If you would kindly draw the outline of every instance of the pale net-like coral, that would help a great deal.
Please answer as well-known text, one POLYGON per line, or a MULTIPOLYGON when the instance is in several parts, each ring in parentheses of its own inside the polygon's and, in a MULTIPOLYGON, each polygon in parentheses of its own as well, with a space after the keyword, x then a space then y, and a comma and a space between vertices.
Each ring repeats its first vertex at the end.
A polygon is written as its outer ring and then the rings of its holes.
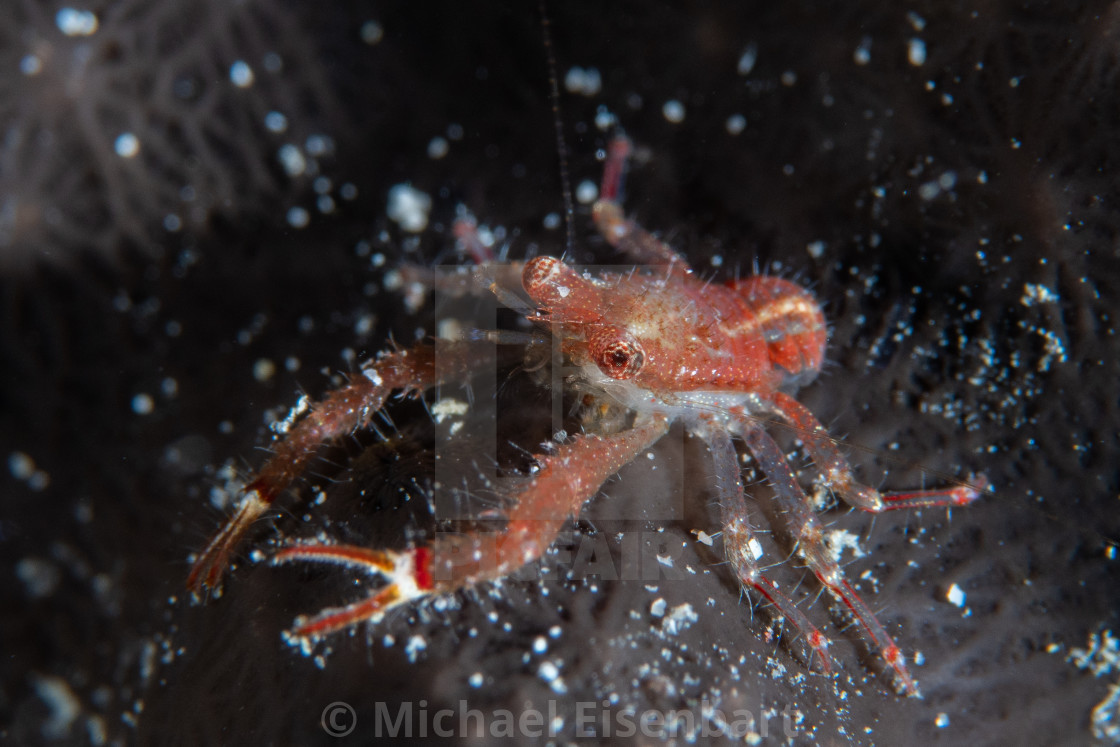
POLYGON ((231 216, 260 205, 263 197, 275 197, 300 180, 313 179, 333 148, 332 128, 341 122, 326 78, 289 7, 270 0, 198 0, 194 2, 134 0, 67 5, 63 0, 13 0, 0 14, 0 267, 20 266, 41 257, 63 262, 77 251, 91 249, 114 254, 125 245, 148 252, 157 249, 170 233, 202 229, 216 213, 231 216))

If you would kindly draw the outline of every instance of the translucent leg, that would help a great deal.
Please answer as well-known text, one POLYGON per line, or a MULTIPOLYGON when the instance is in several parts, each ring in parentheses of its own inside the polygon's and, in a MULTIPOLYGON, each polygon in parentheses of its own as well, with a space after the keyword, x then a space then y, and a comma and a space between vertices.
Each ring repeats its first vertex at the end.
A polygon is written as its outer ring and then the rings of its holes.
POLYGON ((982 476, 975 479, 976 485, 960 485, 949 488, 883 494, 876 490, 855 480, 851 467, 825 429, 810 411, 791 396, 777 391, 769 401, 772 411, 795 428, 814 462, 824 476, 826 484, 833 489, 851 506, 875 513, 893 509, 941 506, 963 506, 975 501, 988 487, 988 481, 982 476))
POLYGON ((821 668, 827 673, 831 671, 831 663, 827 648, 830 642, 808 619, 795 604, 762 574, 757 562, 763 552, 750 526, 739 466, 732 441, 726 430, 714 427, 702 433, 712 453, 722 515, 724 552, 742 587, 755 589, 804 635, 807 643, 821 663, 821 668))
POLYGON ((797 481, 789 464, 781 450, 765 430, 754 421, 744 417, 738 421, 742 436, 748 448, 772 484, 779 504, 789 517, 790 526, 799 548, 809 567, 830 592, 852 612, 864 634, 883 659, 894 671, 902 691, 909 696, 920 697, 917 684, 910 675, 900 650, 873 613, 846 580, 840 568, 832 558, 823 534, 824 529, 813 510, 810 501, 797 481))

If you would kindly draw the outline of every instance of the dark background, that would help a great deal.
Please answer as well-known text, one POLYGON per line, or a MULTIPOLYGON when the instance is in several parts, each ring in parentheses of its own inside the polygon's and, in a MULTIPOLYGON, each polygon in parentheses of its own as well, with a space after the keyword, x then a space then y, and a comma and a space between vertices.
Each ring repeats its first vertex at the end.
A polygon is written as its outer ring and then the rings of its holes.
MULTIPOLYGON (((719 529, 704 446, 677 433, 668 479, 633 464, 561 546, 595 537, 620 558, 619 533, 642 532, 644 554, 678 547, 677 576, 654 583, 529 575, 396 615, 366 633, 333 638, 320 666, 280 640, 292 617, 357 596, 347 573, 241 562, 219 599, 192 605, 183 587, 189 561, 225 517, 209 500, 228 464, 244 477, 262 461, 271 423, 304 391, 318 397, 358 361, 432 324, 430 314, 409 315, 383 276, 402 261, 445 261, 453 243, 447 228, 460 202, 491 227, 504 226, 512 257, 564 251, 563 231, 543 228, 545 215, 563 210, 540 17, 533 3, 315 4, 256 2, 235 19, 220 4, 159 2, 101 25, 121 38, 93 55, 118 84, 78 94, 105 98, 91 129, 66 114, 72 105, 16 75, 4 87, 3 199, 40 206, 10 234, 0 266, 0 454, 27 454, 50 481, 1 473, 0 551, 4 654, 0 670, 0 735, 16 743, 328 743, 319 715, 334 700, 357 709, 356 745, 373 737, 376 702, 425 708, 560 709, 563 739, 575 738, 574 703, 610 701, 609 711, 770 709, 768 741, 780 740, 782 709, 791 708, 799 742, 850 744, 952 741, 1071 744, 1092 742, 1090 713, 1119 675, 1095 677, 1066 660, 1070 651, 1116 623, 1118 513, 1116 343, 1120 15, 1111 3, 613 3, 555 3, 549 8, 558 68, 597 67, 603 89, 592 97, 563 93, 560 101, 572 181, 599 180, 597 107, 613 112, 639 149, 628 183, 627 210, 686 254, 698 271, 721 279, 757 268, 804 282, 819 296, 832 325, 827 372, 798 396, 840 437, 867 481, 897 490, 985 473, 996 491, 968 509, 871 518, 834 509, 826 518, 860 535, 869 554, 846 569, 905 653, 922 652, 922 700, 902 699, 827 597, 805 609, 830 637, 841 676, 833 683, 809 669, 799 642, 776 642, 770 613, 753 614, 713 550, 696 543, 691 529, 719 529), (335 151, 317 161, 338 207, 321 215, 311 177, 287 178, 275 165, 279 144, 312 133, 331 134, 335 151), (388 188, 406 181, 434 198, 428 230, 411 238, 385 217, 388 188), (119 133, 126 123, 168 135, 123 172, 83 132, 119 133), (234 59, 256 60, 282 49, 285 69, 238 95, 222 77, 234 59), (210 190, 179 232, 162 228, 178 186, 195 177, 210 190), (156 105, 163 68, 195 76, 217 94, 156 105), (656 600, 692 606, 698 620, 673 635, 649 611, 656 600), (181 135, 193 123, 229 123, 206 158, 181 135), (457 123, 463 133, 441 160, 427 157, 428 143, 457 123), (262 132, 260 113, 283 107, 291 129, 283 137, 262 132), (310 225, 297 231, 284 218, 294 204, 310 209, 310 225), (21 156, 13 133, 53 132, 21 156), (670 98, 686 104, 684 122, 669 123, 660 108, 670 98), (364 44, 360 30, 371 19, 385 30, 379 44, 364 44), (925 41, 924 65, 907 61, 909 39, 925 41), (746 76, 736 66, 752 44, 758 61, 746 76), (952 583, 966 593, 964 610, 945 601, 952 583), (378 268, 357 247, 364 240, 387 260, 378 268), (543 662, 557 665, 564 688, 540 675, 543 662), (263 382, 253 372, 262 358, 278 369, 263 382), (748 121, 738 136, 725 128, 732 113, 748 121), (135 412, 134 396, 151 395, 151 413, 135 412), (870 62, 853 59, 868 38, 870 62)), ((430 465, 424 411, 403 406, 393 417, 403 434, 391 448, 353 444, 313 470, 330 498, 321 508, 290 496, 251 546, 317 533, 361 544, 401 544, 426 525, 421 491, 401 492, 430 465)), ((52 30, 52 7, 42 18, 9 8, 2 59, 13 65, 52 30)), ((617 262, 576 207, 574 260, 617 262)), ((539 391, 510 387, 514 406, 542 403, 539 391)), ((785 588, 805 575, 787 562, 772 570, 785 588)), ((773 517, 761 485, 757 522, 773 517)))

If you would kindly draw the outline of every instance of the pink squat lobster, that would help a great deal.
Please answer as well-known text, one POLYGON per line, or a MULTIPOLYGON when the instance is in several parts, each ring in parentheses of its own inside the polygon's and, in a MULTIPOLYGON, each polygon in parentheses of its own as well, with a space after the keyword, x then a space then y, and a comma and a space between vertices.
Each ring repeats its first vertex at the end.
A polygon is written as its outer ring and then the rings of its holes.
MULTIPOLYGON (((870 644, 893 670, 901 693, 920 695, 899 648, 847 580, 825 544, 822 525, 781 449, 759 423, 774 416, 794 428, 823 476, 823 482, 851 506, 874 513, 891 509, 970 504, 987 484, 886 495, 855 481, 848 463, 816 417, 780 388, 810 381, 819 371, 824 354, 827 327, 819 304, 805 288, 777 277, 753 276, 720 286, 697 279, 682 256, 625 217, 617 198, 630 143, 620 137, 612 143, 604 174, 602 196, 593 209, 595 225, 608 242, 645 267, 642 272, 591 276, 579 273, 558 259, 542 255, 523 264, 523 288, 539 310, 528 317, 559 336, 564 355, 592 390, 635 413, 632 427, 613 434, 578 436, 535 459, 540 467, 511 498, 504 528, 495 533, 447 534, 402 551, 327 544, 295 544, 280 550, 274 561, 326 561, 381 576, 386 583, 361 601, 297 618, 290 636, 305 641, 382 617, 390 609, 430 595, 452 592, 508 575, 543 556, 562 528, 613 474, 653 444, 677 421, 708 444, 713 458, 722 513, 724 552, 741 585, 755 589, 800 630, 826 673, 832 671, 827 639, 760 569, 761 548, 751 530, 733 437, 741 439, 772 484, 801 556, 823 585, 851 611, 870 644)), ((313 407, 276 447, 274 454, 247 487, 237 512, 196 559, 187 582, 193 592, 217 588, 234 551, 251 525, 305 469, 322 445, 367 425, 393 392, 415 396, 465 374, 472 343, 441 343, 439 367, 432 343, 383 354, 361 366, 361 375, 313 407)))

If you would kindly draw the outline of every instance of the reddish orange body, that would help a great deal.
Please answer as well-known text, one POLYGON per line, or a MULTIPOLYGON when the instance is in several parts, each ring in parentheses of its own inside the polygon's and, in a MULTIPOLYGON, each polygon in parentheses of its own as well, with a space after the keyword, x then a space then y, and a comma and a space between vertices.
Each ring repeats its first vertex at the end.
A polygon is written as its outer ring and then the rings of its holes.
POLYGON ((527 263, 524 272, 524 288, 552 322, 560 324, 565 350, 576 362, 593 362, 610 378, 632 381, 638 387, 653 392, 725 391, 742 392, 771 391, 795 377, 800 384, 814 377, 822 365, 827 333, 822 311, 810 292, 796 284, 776 277, 755 276, 720 286, 702 282, 682 267, 669 266, 662 272, 601 275, 595 278, 585 277, 554 257, 539 257, 527 263))
MULTIPOLYGON (((821 475, 820 482, 853 507, 875 513, 893 509, 967 505, 978 498, 987 483, 887 495, 856 481, 850 466, 814 415, 784 390, 815 378, 822 364, 828 330, 820 307, 810 292, 788 280, 757 275, 718 286, 699 280, 675 251, 623 215, 617 199, 629 143, 619 139, 611 148, 594 220, 603 237, 639 265, 628 272, 580 272, 556 258, 544 256, 527 261, 522 272, 523 287, 537 307, 528 318, 547 324, 591 393, 633 412, 633 422, 619 429, 564 438, 536 458, 537 469, 505 502, 505 524, 499 531, 442 535, 400 551, 316 542, 288 545, 275 556, 275 562, 330 562, 379 576, 385 583, 357 602, 298 618, 288 639, 305 642, 367 621, 376 622, 390 609, 433 594, 451 592, 507 576, 542 556, 564 526, 610 477, 663 436, 674 421, 708 444, 713 464, 726 563, 743 589, 755 590, 799 630, 824 671, 831 672, 828 640, 790 597, 765 576, 762 549, 752 532, 734 439, 742 442, 768 480, 801 558, 827 591, 849 610, 866 640, 893 672, 900 691, 912 696, 920 694, 900 648, 846 578, 825 540, 825 529, 782 450, 763 425, 778 420, 792 426, 821 475)), ((194 592, 217 588, 233 553, 252 524, 310 463, 320 444, 336 440, 369 423, 394 390, 417 395, 463 377, 473 361, 472 341, 440 345, 441 365, 436 366, 436 348, 426 342, 364 363, 360 375, 313 408, 294 426, 250 485, 237 512, 196 559, 187 583, 194 592)), ((525 304, 508 292, 510 305, 525 304)))

